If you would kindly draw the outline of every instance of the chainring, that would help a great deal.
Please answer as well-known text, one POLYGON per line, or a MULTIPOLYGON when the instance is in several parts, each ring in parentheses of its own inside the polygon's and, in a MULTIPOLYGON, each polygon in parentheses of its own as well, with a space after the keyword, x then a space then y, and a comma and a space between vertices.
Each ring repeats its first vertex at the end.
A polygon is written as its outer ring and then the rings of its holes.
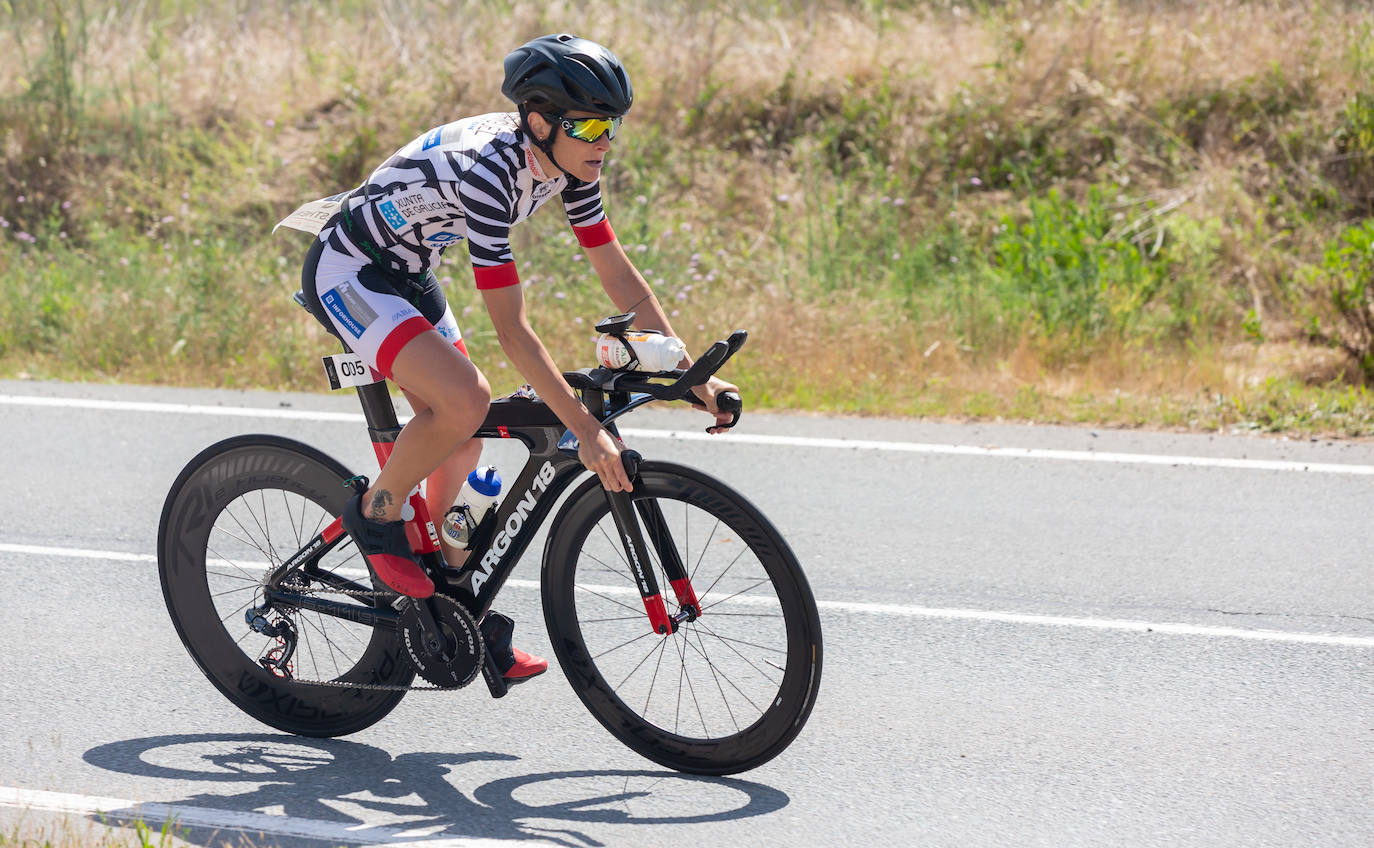
POLYGON ((440 688, 461 688, 473 682, 483 665, 485 646, 479 626, 470 613, 455 600, 447 596, 436 594, 425 600, 412 599, 400 610, 398 630, 408 658, 420 677, 440 688), (421 628, 417 604, 428 602, 438 624, 444 644, 438 653, 427 651, 421 628))

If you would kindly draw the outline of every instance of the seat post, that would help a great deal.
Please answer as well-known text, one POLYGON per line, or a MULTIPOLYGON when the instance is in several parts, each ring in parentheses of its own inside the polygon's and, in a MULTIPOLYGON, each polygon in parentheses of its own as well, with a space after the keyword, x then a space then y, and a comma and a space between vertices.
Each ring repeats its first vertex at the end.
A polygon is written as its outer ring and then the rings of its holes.
POLYGON ((355 387, 369 428, 373 430, 399 430, 399 425, 394 406, 384 379, 375 383, 355 387))

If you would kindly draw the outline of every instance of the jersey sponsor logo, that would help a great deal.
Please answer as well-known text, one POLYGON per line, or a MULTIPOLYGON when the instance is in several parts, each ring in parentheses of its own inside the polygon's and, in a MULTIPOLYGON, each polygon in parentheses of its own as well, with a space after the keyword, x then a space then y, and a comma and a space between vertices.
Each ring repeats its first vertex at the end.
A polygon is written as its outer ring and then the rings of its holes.
POLYGON ((524 150, 527 166, 536 180, 541 181, 546 181, 547 177, 530 147, 526 146, 524 150))
POLYGON ((544 181, 536 184, 533 189, 532 195, 535 200, 541 200, 553 193, 554 186, 552 181, 544 181))
POLYGON ((420 193, 413 193, 399 196, 394 199, 394 205, 399 214, 410 220, 424 213, 433 213, 449 211, 451 206, 442 200, 433 200, 420 193))
POLYGON ((430 131, 426 136, 422 145, 422 150, 428 150, 441 144, 441 137, 442 127, 438 127, 430 131))
POLYGON ((349 332, 356 338, 360 338, 366 330, 351 314, 337 290, 331 290, 321 296, 321 302, 324 306, 334 317, 337 323, 349 332))
POLYGON ((378 208, 383 217, 393 230, 399 230, 406 225, 406 220, 396 208, 395 204, 391 201, 386 201, 379 205, 378 208))
POLYGON ((424 243, 437 246, 443 246, 461 240, 462 236, 456 234, 451 232, 444 231, 435 233, 424 238, 424 243))

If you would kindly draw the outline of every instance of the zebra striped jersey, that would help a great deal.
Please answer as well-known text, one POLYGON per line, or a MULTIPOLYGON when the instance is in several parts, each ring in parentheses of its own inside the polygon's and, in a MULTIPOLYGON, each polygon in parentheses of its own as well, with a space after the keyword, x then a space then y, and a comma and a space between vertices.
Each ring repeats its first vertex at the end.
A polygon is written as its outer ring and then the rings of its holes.
MULTIPOLYGON (((570 224, 584 248, 609 243, 614 237, 602 207, 599 181, 570 188, 565 174, 550 178, 539 166, 515 113, 491 113, 457 121, 435 128, 408 143, 382 164, 344 202, 344 213, 351 216, 352 232, 370 240, 398 270, 419 274, 438 264, 443 251, 466 238, 478 289, 489 289, 518 284, 510 242, 510 227, 528 218, 553 195, 561 192, 570 224)), ((319 234, 332 247, 364 261, 369 258, 339 225, 319 234)))

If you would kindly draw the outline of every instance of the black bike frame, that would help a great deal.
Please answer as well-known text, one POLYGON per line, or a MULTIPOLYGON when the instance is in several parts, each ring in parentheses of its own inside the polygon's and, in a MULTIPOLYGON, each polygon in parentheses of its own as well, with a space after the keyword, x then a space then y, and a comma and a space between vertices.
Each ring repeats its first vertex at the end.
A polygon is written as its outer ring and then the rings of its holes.
MULTIPOLYGON (((443 559, 434 522, 422 497, 409 499, 416 515, 407 528, 413 547, 442 594, 452 596, 480 621, 563 492, 586 470, 578 459, 576 442, 556 415, 541 401, 516 396, 494 400, 476 438, 518 439, 529 451, 529 458, 496 510, 488 513, 474 535, 467 560, 461 568, 450 568, 443 559)), ((656 500, 633 501, 627 492, 606 493, 627 560, 635 575, 652 631, 663 635, 675 631, 679 622, 699 615, 699 605, 656 500), (651 567, 645 536, 635 518, 636 507, 673 588, 681 612, 670 617, 651 567)), ((368 624, 394 627, 399 615, 385 603, 344 603, 294 591, 290 579, 297 570, 336 588, 366 592, 367 587, 318 569, 318 562, 345 537, 338 518, 273 571, 267 582, 266 600, 368 624)), ((379 462, 384 464, 401 430, 384 380, 356 387, 379 462)), ((604 392, 583 389, 581 395, 590 412, 615 432, 614 419, 654 399, 646 395, 632 396, 626 392, 612 392, 609 410, 604 392)))

